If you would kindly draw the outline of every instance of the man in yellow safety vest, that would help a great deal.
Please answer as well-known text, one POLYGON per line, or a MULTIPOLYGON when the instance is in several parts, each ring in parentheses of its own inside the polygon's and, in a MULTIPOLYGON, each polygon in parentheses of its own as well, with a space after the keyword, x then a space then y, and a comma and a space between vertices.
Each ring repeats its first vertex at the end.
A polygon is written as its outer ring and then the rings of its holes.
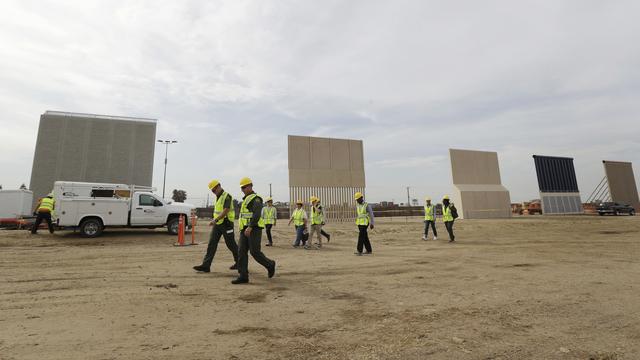
POLYGON ((54 232, 54 228, 52 222, 52 214, 55 208, 55 202, 54 198, 53 193, 49 193, 47 196, 41 199, 36 207, 35 211, 37 214, 36 220, 31 230, 31 234, 37 234, 37 230, 44 219, 47 223, 49 231, 52 235, 54 232))
POLYGON ((292 247, 297 248, 302 244, 303 246, 306 245, 306 241, 304 238, 304 232, 307 225, 308 218, 306 213, 303 207, 303 201, 299 199, 296 203, 296 209, 294 209, 291 215, 288 225, 290 225, 293 221, 296 232, 296 237, 292 247))
POLYGON ((322 248, 322 228, 324 224, 324 215, 323 208, 318 197, 312 196, 310 200, 312 206, 311 209, 311 228, 309 234, 309 243, 305 247, 305 249, 312 249, 312 244, 311 244, 314 234, 317 233, 317 248, 322 248))
POLYGON ((450 239, 449 243, 455 242, 455 237, 453 231, 453 226, 455 218, 454 214, 456 211, 454 206, 450 203, 450 199, 448 195, 443 197, 442 211, 443 219, 446 229, 449 235, 450 239))
POLYGON ((209 189, 216 197, 216 201, 213 215, 213 219, 210 223, 212 228, 206 254, 201 265, 195 266, 192 268, 199 272, 210 273, 210 268, 216 253, 218 244, 221 237, 224 237, 226 245, 233 255, 234 263, 230 268, 232 270, 237 270, 238 256, 238 247, 234 237, 234 229, 235 211, 232 196, 225 191, 221 186, 219 180, 212 180, 208 185, 209 189))
POLYGON ((238 278, 232 281, 232 284, 243 284, 249 282, 248 263, 248 253, 250 253, 255 260, 267 269, 269 278, 274 277, 276 266, 276 261, 267 258, 261 250, 261 238, 262 230, 265 226, 262 217, 263 199, 253 191, 253 184, 251 179, 245 177, 240 180, 240 186, 244 196, 240 211, 240 237, 238 255, 238 270, 239 274, 238 278))
POLYGON ((368 228, 374 229, 374 216, 370 205, 364 201, 363 193, 357 192, 354 196, 357 203, 356 206, 356 225, 358 226, 359 232, 356 255, 363 255, 363 246, 366 250, 365 255, 369 255, 372 254, 372 249, 368 234, 368 228))
POLYGON ((272 233, 271 234, 272 227, 276 227, 277 219, 277 209, 273 205, 273 201, 271 197, 266 199, 266 205, 268 206, 263 207, 262 212, 262 218, 265 224, 265 229, 267 236, 268 242, 266 246, 273 246, 272 233))
POLYGON ((424 234, 422 238, 424 241, 428 240, 428 235, 429 227, 431 227, 433 232, 434 236, 433 240, 437 240, 437 233, 435 225, 436 215, 436 211, 435 207, 431 202, 431 198, 428 197, 425 199, 426 203, 424 207, 425 212, 425 216, 424 220, 425 224, 424 234))

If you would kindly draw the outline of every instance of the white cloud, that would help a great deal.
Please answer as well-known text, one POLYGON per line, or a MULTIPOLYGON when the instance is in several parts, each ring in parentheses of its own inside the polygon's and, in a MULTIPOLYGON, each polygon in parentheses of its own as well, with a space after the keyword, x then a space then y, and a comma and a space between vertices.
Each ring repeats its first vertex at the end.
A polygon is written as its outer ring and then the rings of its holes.
MULTIPOLYGON (((640 47, 635 36, 640 30, 636 17, 640 3, 632 1, 603 2, 589 1, 471 2, 403 1, 142 1, 7 1, 0 16, 0 167, 17 170, 0 172, 1 184, 28 182, 39 115, 46 109, 159 118, 158 137, 179 139, 170 149, 168 188, 186 188, 191 196, 206 198, 206 184, 211 178, 224 176, 226 183, 235 184, 240 176, 251 175, 258 184, 273 184, 275 197, 287 198, 286 134, 302 134, 364 139, 369 199, 376 200, 405 198, 405 186, 411 186, 417 197, 424 192, 434 196, 450 192, 449 147, 499 151, 503 181, 512 191, 512 199, 523 200, 537 196, 532 153, 575 156, 580 185, 584 194, 597 184, 602 174, 600 159, 638 161, 640 126, 636 116, 640 111, 640 47)), ((164 151, 157 150, 154 183, 161 186, 164 151)))

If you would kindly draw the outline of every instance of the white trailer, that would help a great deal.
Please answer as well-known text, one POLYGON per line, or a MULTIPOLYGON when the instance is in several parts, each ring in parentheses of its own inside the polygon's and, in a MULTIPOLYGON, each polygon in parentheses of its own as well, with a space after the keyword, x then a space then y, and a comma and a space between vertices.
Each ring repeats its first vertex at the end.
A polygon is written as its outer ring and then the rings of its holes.
POLYGON ((77 228, 84 237, 98 237, 106 227, 131 227, 148 228, 167 227, 169 233, 174 235, 178 233, 179 216, 184 215, 185 221, 185 226, 189 224, 191 214, 196 209, 193 204, 166 202, 153 193, 153 188, 133 185, 119 184, 72 182, 57 181, 54 185, 54 189, 56 225, 62 228, 77 228))
POLYGON ((28 190, 19 189, 17 190, 0 190, 0 219, 18 219, 31 216, 33 209, 31 208, 33 200, 33 193, 28 190))

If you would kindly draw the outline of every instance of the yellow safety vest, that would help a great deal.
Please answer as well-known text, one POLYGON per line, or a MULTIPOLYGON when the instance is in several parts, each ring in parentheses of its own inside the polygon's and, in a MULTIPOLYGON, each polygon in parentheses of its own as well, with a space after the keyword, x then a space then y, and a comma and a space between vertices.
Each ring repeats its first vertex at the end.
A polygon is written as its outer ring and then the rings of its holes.
POLYGON ((304 209, 300 208, 301 209, 295 209, 292 216, 293 220, 295 226, 300 226, 304 225, 304 209))
POLYGON ((54 209, 55 203, 54 199, 46 197, 40 200, 40 203, 38 208, 38 212, 48 213, 52 213, 54 209))
POLYGON ((277 210, 276 208, 272 206, 273 207, 266 206, 268 207, 264 207, 263 219, 265 224, 275 224, 277 216, 277 210))
POLYGON ((425 212, 425 220, 428 221, 434 221, 435 219, 435 207, 432 205, 428 206, 426 205, 424 206, 425 212))
POLYGON ((322 224, 324 220, 324 216, 322 211, 318 209, 317 211, 315 206, 312 206, 311 211, 312 218, 311 221, 312 225, 317 225, 322 224))
MULTIPOLYGON (((218 217, 224 210, 224 204, 227 197, 231 197, 225 190, 217 199, 214 210, 213 217, 214 219, 218 217)), ((225 217, 217 221, 216 224, 221 224, 224 222, 225 218, 234 223, 235 217, 235 212, 233 200, 231 198, 229 211, 225 217)))
POLYGON ((442 208, 443 217, 443 221, 445 222, 449 222, 454 221, 454 219, 451 213, 450 206, 446 206, 445 208, 444 204, 442 208))
MULTIPOLYGON (((241 206, 239 223, 241 229, 246 228, 253 217, 253 212, 249 211, 247 207, 248 203, 257 197, 258 198, 262 199, 261 197, 254 193, 245 197, 241 206)), ((258 228, 264 228, 264 221, 261 216, 258 223, 258 228)))
POLYGON ((357 215, 356 220, 356 224, 358 225, 362 225, 367 226, 368 224, 369 226, 370 218, 369 214, 367 210, 368 205, 365 201, 361 204, 356 204, 357 215))

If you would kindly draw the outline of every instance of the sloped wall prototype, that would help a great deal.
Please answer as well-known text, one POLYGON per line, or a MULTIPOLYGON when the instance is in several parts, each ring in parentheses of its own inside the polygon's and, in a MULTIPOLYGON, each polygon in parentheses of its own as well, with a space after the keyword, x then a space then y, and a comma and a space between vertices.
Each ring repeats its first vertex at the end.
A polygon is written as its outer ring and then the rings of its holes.
POLYGON ((450 156, 454 191, 452 197, 461 218, 472 219, 503 218, 511 217, 510 192, 501 184, 501 180, 497 152, 450 149, 450 156))

